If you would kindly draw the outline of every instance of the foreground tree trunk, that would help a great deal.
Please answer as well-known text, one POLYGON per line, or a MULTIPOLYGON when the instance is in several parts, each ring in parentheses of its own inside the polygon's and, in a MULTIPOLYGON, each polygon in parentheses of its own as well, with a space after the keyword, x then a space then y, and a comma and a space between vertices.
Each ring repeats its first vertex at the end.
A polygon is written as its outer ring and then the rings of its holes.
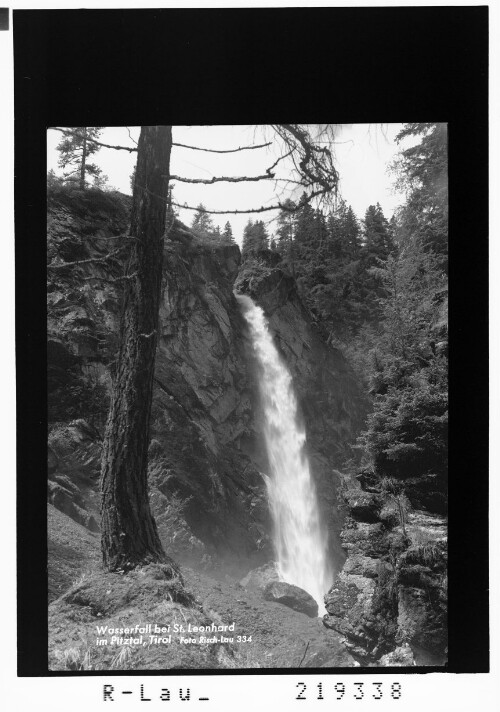
POLYGON ((103 450, 101 485, 101 519, 102 535, 101 544, 104 564, 111 571, 130 569, 149 562, 167 560, 150 510, 147 483, 147 457, 150 433, 150 421, 155 355, 157 342, 169 169, 172 142, 171 127, 167 126, 142 127, 138 148, 138 157, 134 185, 130 235, 130 256, 124 281, 124 299, 121 316, 120 335, 120 347, 103 450))

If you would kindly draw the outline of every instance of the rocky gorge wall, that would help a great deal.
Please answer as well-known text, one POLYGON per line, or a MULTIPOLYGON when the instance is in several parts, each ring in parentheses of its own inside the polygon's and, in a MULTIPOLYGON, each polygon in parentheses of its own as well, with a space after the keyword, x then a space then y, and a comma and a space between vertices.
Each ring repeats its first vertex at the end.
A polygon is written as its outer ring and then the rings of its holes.
MULTIPOLYGON (((356 470, 356 437, 363 428, 369 404, 342 353, 327 344, 299 297, 293 278, 264 258, 257 270, 242 269, 237 245, 213 245, 176 221, 165 242, 163 291, 160 312, 160 334, 155 369, 149 468, 150 500, 165 550, 178 562, 223 578, 226 573, 250 587, 252 576, 268 585, 272 551, 271 526, 263 476, 267 470, 252 346, 233 290, 249 294, 264 310, 281 353, 291 371, 307 436, 308 453, 324 521, 328 525, 330 553, 338 575, 327 595, 324 625, 342 636, 347 650, 363 665, 442 665, 446 659, 446 494, 437 475, 406 478, 401 511, 396 497, 385 492, 369 472, 348 476, 343 473, 356 470)), ((99 496, 100 456, 119 332, 120 282, 125 260, 130 198, 121 194, 53 189, 48 198, 48 256, 50 264, 48 287, 48 502, 92 533, 99 532, 99 496)))
POLYGON ((404 511, 403 518, 396 499, 382 495, 378 486, 373 486, 362 476, 359 481, 350 482, 342 494, 346 515, 340 540, 348 555, 343 568, 326 597, 327 614, 322 621, 326 626, 345 636, 344 645, 362 665, 444 665, 447 658, 447 523, 444 515, 414 508, 408 501, 403 502, 404 511))

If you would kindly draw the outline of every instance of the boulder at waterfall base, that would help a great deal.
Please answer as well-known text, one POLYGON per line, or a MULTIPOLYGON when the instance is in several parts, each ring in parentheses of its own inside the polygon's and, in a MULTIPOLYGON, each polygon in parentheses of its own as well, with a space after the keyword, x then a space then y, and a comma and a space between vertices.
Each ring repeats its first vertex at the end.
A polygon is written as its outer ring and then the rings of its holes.
POLYGON ((296 611, 301 612, 312 618, 318 617, 318 605, 311 595, 299 587, 284 582, 274 581, 268 584, 265 588, 263 594, 264 599, 270 601, 282 604, 296 611))

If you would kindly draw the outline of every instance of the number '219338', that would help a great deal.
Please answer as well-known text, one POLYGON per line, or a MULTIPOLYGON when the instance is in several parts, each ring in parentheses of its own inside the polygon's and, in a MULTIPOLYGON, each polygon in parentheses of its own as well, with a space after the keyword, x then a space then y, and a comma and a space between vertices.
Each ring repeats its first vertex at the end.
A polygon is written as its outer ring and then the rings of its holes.
POLYGON ((401 698, 402 694, 402 688, 401 683, 397 682, 390 683, 374 682, 355 682, 347 684, 342 682, 334 683, 331 687, 331 693, 329 685, 323 691, 323 683, 321 682, 311 688, 311 692, 307 693, 307 685, 303 682, 298 682, 296 686, 298 689, 297 700, 306 700, 310 694, 310 699, 316 699, 321 700, 330 698, 340 700, 344 698, 359 700, 366 698, 371 698, 376 700, 389 699, 397 700, 401 698), (312 695, 314 690, 314 698, 312 695))

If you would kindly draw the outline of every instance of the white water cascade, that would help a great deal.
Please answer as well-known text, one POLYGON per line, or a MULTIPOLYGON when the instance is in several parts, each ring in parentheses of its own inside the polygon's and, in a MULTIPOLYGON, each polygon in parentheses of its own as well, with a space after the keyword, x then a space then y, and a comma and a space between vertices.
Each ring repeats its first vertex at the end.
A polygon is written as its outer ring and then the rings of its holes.
POLYGON ((290 373, 278 352, 262 308, 256 305, 251 298, 245 295, 236 295, 250 330, 251 339, 259 368, 259 385, 264 417, 264 433, 271 475, 266 480, 270 506, 274 527, 274 543, 279 574, 283 581, 298 586, 308 592, 318 603, 320 616, 325 612, 323 597, 333 581, 333 571, 329 564, 327 552, 327 536, 321 525, 316 491, 310 470, 309 462, 304 450, 306 439, 305 431, 298 423, 297 402, 290 373))

